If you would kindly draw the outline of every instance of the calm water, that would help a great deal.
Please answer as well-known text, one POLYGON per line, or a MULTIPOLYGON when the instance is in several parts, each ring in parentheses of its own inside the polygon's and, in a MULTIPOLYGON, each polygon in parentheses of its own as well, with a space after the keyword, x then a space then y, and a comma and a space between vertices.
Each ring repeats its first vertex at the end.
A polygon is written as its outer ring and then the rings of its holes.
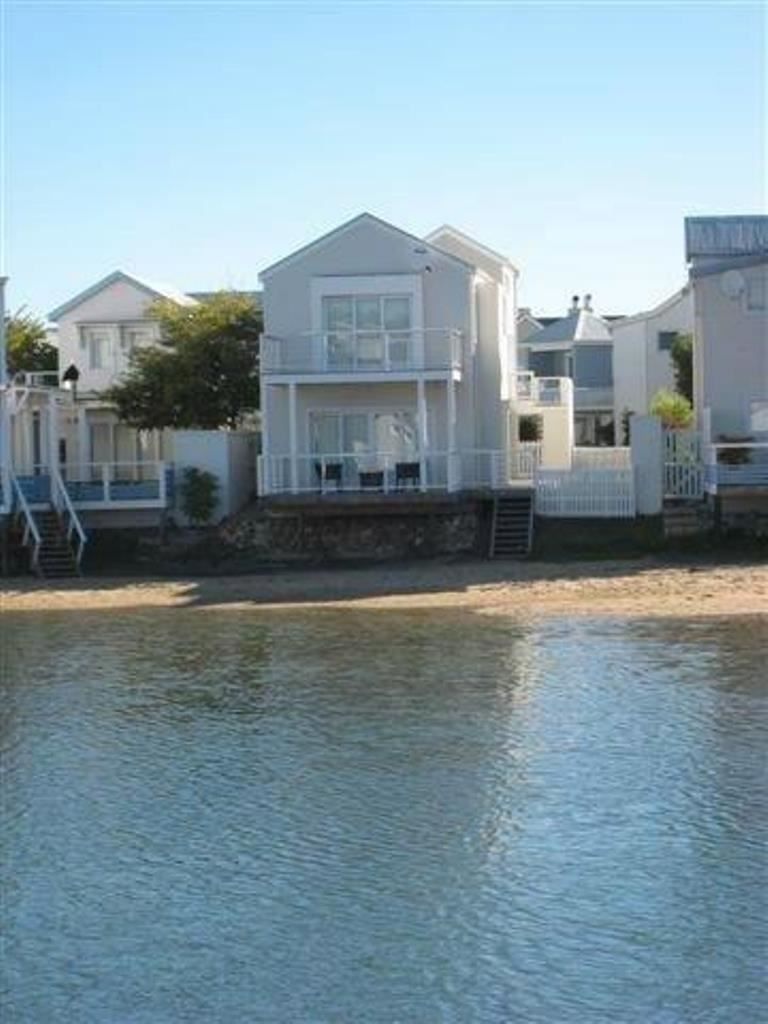
POLYGON ((4 617, 2 624, 2 1024, 164 1024, 522 1022, 533 1024, 756 1024, 767 1020, 765 963, 768 952, 766 758, 768 629, 757 622, 553 623, 532 627, 465 613, 169 612, 4 617))

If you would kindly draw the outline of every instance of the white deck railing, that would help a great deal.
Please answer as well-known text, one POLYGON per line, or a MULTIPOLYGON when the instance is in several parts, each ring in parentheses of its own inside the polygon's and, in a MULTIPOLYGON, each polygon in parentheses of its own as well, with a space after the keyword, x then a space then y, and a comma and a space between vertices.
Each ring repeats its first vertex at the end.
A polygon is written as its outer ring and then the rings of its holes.
POLYGON ((722 442, 707 446, 705 454, 704 476, 706 489, 711 493, 726 488, 738 487, 747 488, 768 488, 768 443, 764 442, 722 442))
POLYGON ((410 492, 455 491, 461 489, 498 489, 508 484, 505 454, 499 450, 473 450, 453 453, 430 451, 424 453, 362 452, 286 455, 262 455, 258 457, 257 468, 259 493, 263 495, 298 494, 374 493, 383 494, 410 492))
POLYGON ((462 368, 462 331, 450 328, 431 329, 346 331, 301 334, 287 337, 264 335, 261 340, 261 372, 267 376, 277 374, 391 373, 414 371, 448 371, 462 368))
POLYGON ((532 480, 541 461, 542 446, 541 442, 530 441, 532 442, 520 442, 509 452, 509 476, 511 480, 532 480))
POLYGON ((22 537, 22 545, 31 548, 30 563, 30 569, 39 576, 40 572, 39 558, 42 541, 38 527, 23 490, 16 476, 11 471, 9 475, 13 496, 13 502, 17 507, 17 516, 23 520, 24 527, 22 537))
POLYGON ((559 406, 573 404, 573 383, 568 377, 537 377, 532 371, 517 371, 515 378, 515 396, 517 405, 550 406, 559 406))
POLYGON ((168 504, 166 464, 162 461, 132 462, 69 463, 61 467, 61 477, 63 484, 75 507, 83 509, 119 508, 163 508, 168 504))
POLYGON ((80 568, 87 538, 74 506, 70 495, 58 469, 53 469, 51 484, 51 496, 52 502, 58 513, 68 541, 72 549, 78 572, 80 568))
POLYGON ((608 469, 631 469, 631 449, 627 447, 596 447, 578 446, 573 448, 572 457, 572 469, 577 470, 608 469))
POLYGON ((702 497, 704 490, 704 468, 701 433, 693 430, 673 429, 665 429, 663 438, 664 454, 664 493, 666 497, 696 500, 702 497))

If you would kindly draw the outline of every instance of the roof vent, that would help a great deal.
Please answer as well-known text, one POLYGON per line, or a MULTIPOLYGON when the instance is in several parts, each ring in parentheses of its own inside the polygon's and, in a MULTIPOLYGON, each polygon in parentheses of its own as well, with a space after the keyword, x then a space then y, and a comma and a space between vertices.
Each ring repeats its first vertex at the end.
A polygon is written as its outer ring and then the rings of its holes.
POLYGON ((588 312, 593 312, 592 301, 592 295, 588 293, 584 297, 583 305, 582 309, 588 312))
POLYGON ((573 295, 571 300, 572 304, 568 311, 569 315, 578 312, 579 308, 579 295, 573 295))

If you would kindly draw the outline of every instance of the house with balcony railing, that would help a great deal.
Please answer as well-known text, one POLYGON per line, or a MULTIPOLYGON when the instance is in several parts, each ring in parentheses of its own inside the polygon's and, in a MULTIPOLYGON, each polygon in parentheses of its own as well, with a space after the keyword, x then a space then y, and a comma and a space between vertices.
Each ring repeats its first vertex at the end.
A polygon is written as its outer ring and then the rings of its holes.
POLYGON ((704 452, 704 486, 708 493, 736 501, 759 499, 764 510, 768 502, 768 216, 690 217, 685 222, 686 251, 694 316, 694 404, 704 452))
POLYGON ((261 352, 262 454, 258 463, 261 495, 430 492, 506 486, 532 454, 523 455, 517 440, 517 417, 545 406, 554 428, 553 412, 572 399, 566 382, 543 383, 517 377, 516 288, 518 272, 508 258, 447 225, 421 239, 366 212, 287 256, 262 272, 265 329, 261 352))
POLYGON ((75 296, 49 314, 58 329, 59 370, 52 373, 17 373, 0 392, 0 514, 18 524, 31 567, 45 576, 77 571, 90 530, 157 526, 170 513, 181 515, 176 505, 176 478, 188 465, 212 471, 220 484, 215 519, 237 511, 255 490, 255 434, 230 431, 140 431, 120 421, 104 393, 127 368, 134 349, 160 343, 159 328, 150 308, 160 298, 194 308, 205 296, 186 296, 171 289, 154 287, 133 276, 117 271, 75 296))

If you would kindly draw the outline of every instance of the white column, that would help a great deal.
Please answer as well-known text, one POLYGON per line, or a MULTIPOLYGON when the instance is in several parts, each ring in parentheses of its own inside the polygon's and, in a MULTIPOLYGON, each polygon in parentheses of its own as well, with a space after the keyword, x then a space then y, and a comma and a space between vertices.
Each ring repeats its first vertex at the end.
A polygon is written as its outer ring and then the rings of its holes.
POLYGON ((425 382, 423 378, 419 378, 417 382, 417 413, 420 463, 420 487, 422 491, 427 491, 427 464, 426 460, 427 448, 427 411, 425 382))
MULTIPOLYGON (((259 495, 271 493, 271 455, 269 424, 270 416, 268 405, 272 396, 272 390, 268 388, 262 372, 260 376, 260 409, 261 439, 261 476, 257 483, 257 490, 259 495)), ((259 471, 259 462, 257 456, 257 476, 259 471)))
POLYGON ((85 406, 81 406, 77 411, 78 465, 82 467, 81 472, 86 473, 85 479, 89 479, 90 473, 86 468, 91 461, 92 462, 89 441, 89 428, 85 406))
POLYGON ((54 398, 53 393, 48 398, 47 415, 47 446, 48 454, 47 458, 49 472, 52 476, 54 471, 58 469, 58 406, 54 398))
POLYGON ((288 384, 289 392, 289 441, 291 488, 293 493, 297 493, 299 489, 298 482, 297 441, 297 387, 295 383, 288 384))
POLYGON ((455 382, 452 376, 446 381, 447 438, 447 482, 449 491, 456 491, 460 484, 457 462, 456 423, 456 399, 455 382))

